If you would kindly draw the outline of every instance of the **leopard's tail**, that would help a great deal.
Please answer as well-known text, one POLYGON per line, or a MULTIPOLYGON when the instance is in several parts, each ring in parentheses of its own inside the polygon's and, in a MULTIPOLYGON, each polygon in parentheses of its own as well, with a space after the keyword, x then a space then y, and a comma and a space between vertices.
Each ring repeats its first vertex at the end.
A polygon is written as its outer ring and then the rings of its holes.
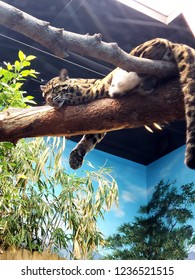
POLYGON ((180 80, 184 97, 185 110, 186 124, 186 144, 185 161, 186 165, 190 168, 195 169, 195 50, 185 45, 181 45, 173 44, 173 54, 177 63, 180 76, 180 80))

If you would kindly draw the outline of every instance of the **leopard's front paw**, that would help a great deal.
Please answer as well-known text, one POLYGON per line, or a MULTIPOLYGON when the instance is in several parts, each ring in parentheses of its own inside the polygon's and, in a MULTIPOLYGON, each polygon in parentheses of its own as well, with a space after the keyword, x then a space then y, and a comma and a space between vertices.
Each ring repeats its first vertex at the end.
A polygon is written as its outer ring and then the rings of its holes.
POLYGON ((84 154, 78 149, 73 150, 70 154, 69 161, 69 163, 71 168, 76 170, 77 169, 81 167, 83 163, 84 154))

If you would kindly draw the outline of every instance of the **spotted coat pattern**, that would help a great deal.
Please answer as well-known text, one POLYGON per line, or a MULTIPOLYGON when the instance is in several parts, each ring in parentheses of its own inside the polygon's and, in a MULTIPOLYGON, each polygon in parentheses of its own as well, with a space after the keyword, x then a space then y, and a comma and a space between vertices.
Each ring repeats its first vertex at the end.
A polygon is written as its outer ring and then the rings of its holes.
MULTIPOLYGON (((195 50, 186 45, 173 43, 165 39, 157 38, 139 45, 129 53, 134 56, 157 60, 171 61, 176 63, 178 70, 182 91, 184 95, 184 99, 186 122, 186 143, 185 162, 189 168, 195 169, 195 50)), ((96 99, 116 96, 109 96, 109 89, 111 86, 114 75, 117 75, 118 68, 116 68, 103 79, 70 79, 68 76, 67 70, 63 69, 60 74, 60 76, 52 79, 45 85, 40 87, 42 91, 47 103, 56 108, 60 108, 63 104, 67 104, 71 105, 90 102, 96 99)), ((106 133, 101 133, 97 134, 89 134, 84 136, 71 153, 69 161, 72 168, 75 169, 79 168, 82 164, 84 156, 95 147, 95 145, 103 139, 106 133)), ((137 89, 141 93, 151 93, 156 85, 160 78, 154 76, 137 73, 137 74, 141 79, 137 89)), ((117 96, 122 96, 127 92, 118 92, 117 96)))

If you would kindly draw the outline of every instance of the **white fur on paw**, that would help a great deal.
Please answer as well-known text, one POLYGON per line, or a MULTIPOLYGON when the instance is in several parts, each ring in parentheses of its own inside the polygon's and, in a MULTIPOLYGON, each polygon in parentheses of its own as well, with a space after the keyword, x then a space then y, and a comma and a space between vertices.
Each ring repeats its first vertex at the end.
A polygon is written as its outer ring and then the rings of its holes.
POLYGON ((112 99, 113 98, 117 96, 121 96, 125 94, 127 92, 132 90, 138 85, 142 82, 142 79, 138 76, 136 72, 128 72, 122 69, 119 68, 118 67, 113 75, 112 81, 109 90, 109 95, 112 99))

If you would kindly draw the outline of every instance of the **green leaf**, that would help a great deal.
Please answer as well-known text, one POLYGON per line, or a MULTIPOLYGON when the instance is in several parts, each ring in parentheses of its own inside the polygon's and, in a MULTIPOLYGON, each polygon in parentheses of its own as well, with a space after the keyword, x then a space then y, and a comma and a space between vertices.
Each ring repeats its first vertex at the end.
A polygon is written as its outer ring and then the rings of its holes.
POLYGON ((26 57, 26 60, 29 61, 33 60, 37 57, 33 55, 30 55, 26 57))
POLYGON ((27 99, 30 100, 34 99, 34 96, 26 96, 27 99))
POLYGON ((19 90, 23 84, 23 83, 16 82, 18 83, 14 84, 14 90, 19 90))
POLYGON ((19 61, 17 59, 14 64, 16 71, 19 71, 21 69, 21 65, 19 61))
POLYGON ((19 49, 18 56, 20 61, 22 62, 26 59, 26 55, 20 50, 19 49))
POLYGON ((30 66, 30 62, 25 60, 25 61, 22 62, 22 66, 25 67, 26 67, 30 66))
POLYGON ((3 147, 8 148, 13 148, 14 146, 14 144, 10 142, 4 142, 2 143, 3 147))
POLYGON ((7 68, 9 71, 13 69, 12 65, 9 63, 7 63, 7 68))
POLYGON ((31 70, 24 70, 19 73, 24 77, 26 77, 30 75, 31 74, 31 70))

